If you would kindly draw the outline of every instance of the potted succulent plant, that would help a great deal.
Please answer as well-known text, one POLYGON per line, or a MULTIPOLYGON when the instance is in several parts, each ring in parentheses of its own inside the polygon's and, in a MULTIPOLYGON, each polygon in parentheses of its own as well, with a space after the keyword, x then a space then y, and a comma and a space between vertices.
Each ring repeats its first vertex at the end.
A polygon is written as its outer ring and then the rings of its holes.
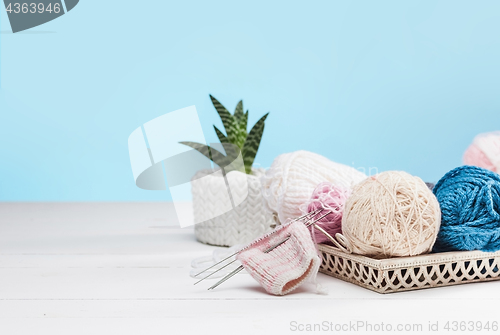
POLYGON ((212 102, 222 121, 226 134, 221 131, 214 125, 215 131, 220 141, 220 146, 210 146, 194 142, 179 142, 198 151, 212 161, 219 167, 220 174, 210 170, 201 170, 192 178, 193 211, 195 222, 202 222, 195 225, 195 235, 200 242, 222 246, 230 246, 247 243, 271 229, 276 223, 272 212, 265 206, 261 191, 260 178, 265 170, 252 167, 259 147, 268 113, 261 117, 251 130, 247 133, 248 111, 243 112, 243 102, 239 101, 233 115, 216 99, 210 95, 212 102), (233 206, 228 210, 227 201, 228 187, 233 206))

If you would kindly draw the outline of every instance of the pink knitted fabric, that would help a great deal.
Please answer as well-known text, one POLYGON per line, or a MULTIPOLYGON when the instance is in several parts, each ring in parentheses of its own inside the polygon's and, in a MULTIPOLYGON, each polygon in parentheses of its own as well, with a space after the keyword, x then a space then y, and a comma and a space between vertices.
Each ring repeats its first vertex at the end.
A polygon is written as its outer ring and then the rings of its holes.
POLYGON ((310 234, 308 230, 302 222, 296 221, 278 228, 276 233, 266 236, 261 240, 254 243, 248 248, 238 254, 236 259, 240 260, 243 266, 259 283, 267 292, 276 295, 284 295, 292 291, 301 285, 307 279, 316 276, 320 265, 320 260, 310 234), (290 236, 289 240, 266 254, 264 251, 278 244, 288 237, 290 236))

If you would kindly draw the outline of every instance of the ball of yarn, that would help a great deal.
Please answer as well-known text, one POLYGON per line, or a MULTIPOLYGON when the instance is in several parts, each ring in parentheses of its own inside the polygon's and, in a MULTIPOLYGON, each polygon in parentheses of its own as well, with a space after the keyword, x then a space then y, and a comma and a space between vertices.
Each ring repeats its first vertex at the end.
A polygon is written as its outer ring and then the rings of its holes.
POLYGON ((441 227, 433 251, 438 252, 465 250, 500 251, 500 175, 491 171, 482 168, 471 166, 462 166, 452 170, 440 179, 433 190, 440 204, 442 214, 441 227))
POLYGON ((298 151, 290 153, 282 154, 275 159, 270 167, 262 177, 262 193, 268 207, 273 211, 277 213, 280 221, 285 222, 290 219, 300 216, 301 212, 299 206, 307 201, 318 184, 326 181, 349 189, 357 183, 366 178, 365 174, 349 166, 333 162, 323 156, 307 151, 298 151))
POLYGON ((368 178, 354 187, 351 195, 346 201, 342 222, 343 234, 351 245, 351 249, 355 253, 378 258, 398 256, 412 256, 430 252, 437 236, 440 224, 440 210, 438 201, 432 192, 422 180, 405 172, 389 171, 368 178))
MULTIPOLYGON (((336 186, 329 182, 320 183, 313 192, 310 199, 300 207, 302 214, 310 213, 319 209, 323 209, 322 213, 318 214, 317 217, 321 217, 326 214, 328 214, 319 220, 316 224, 333 237, 338 233, 342 233, 341 224, 342 216, 344 209, 345 202, 350 194, 350 190, 341 186, 336 186)), ((328 237, 312 225, 310 227, 315 243, 322 243, 331 244, 331 243, 328 237)))
POLYGON ((468 147, 464 154, 463 159, 464 164, 481 167, 496 172, 500 172, 500 132, 491 132, 477 135, 474 139, 472 144, 468 147))

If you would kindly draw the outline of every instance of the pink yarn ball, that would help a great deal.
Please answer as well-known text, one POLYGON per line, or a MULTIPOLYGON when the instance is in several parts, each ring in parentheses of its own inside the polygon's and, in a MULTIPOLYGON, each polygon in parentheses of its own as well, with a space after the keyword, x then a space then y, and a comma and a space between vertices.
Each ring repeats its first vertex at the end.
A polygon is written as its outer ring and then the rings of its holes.
MULTIPOLYGON (((316 224, 323 229, 333 237, 338 233, 342 233, 341 225, 345 202, 350 194, 350 190, 340 186, 336 186, 328 182, 323 182, 315 188, 309 201, 303 204, 300 209, 303 214, 309 213, 321 208, 325 210, 316 216, 318 218, 326 214, 327 210, 331 212, 316 224)), ((310 228, 313 235, 313 238, 316 243, 323 243, 332 244, 327 236, 326 236, 312 225, 310 228)))
POLYGON ((471 144, 465 152, 463 157, 463 161, 465 165, 470 165, 480 167, 496 172, 496 168, 485 154, 485 153, 480 150, 475 144, 471 144))
POLYGON ((463 159, 464 164, 481 167, 498 173, 500 172, 500 132, 491 132, 477 135, 474 139, 472 144, 468 147, 464 154, 463 159))

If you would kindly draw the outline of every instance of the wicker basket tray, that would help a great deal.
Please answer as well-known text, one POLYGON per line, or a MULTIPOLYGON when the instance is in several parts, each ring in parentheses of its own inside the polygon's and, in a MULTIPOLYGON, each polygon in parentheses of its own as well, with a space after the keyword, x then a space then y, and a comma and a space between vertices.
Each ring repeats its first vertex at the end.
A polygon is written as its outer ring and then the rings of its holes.
POLYGON ((318 245, 322 260, 320 272, 380 293, 389 293, 460 284, 496 280, 500 279, 500 251, 493 253, 489 253, 478 251, 450 252, 431 254, 409 257, 403 257, 387 259, 374 259, 359 255, 347 253, 337 248, 326 245, 318 245))

